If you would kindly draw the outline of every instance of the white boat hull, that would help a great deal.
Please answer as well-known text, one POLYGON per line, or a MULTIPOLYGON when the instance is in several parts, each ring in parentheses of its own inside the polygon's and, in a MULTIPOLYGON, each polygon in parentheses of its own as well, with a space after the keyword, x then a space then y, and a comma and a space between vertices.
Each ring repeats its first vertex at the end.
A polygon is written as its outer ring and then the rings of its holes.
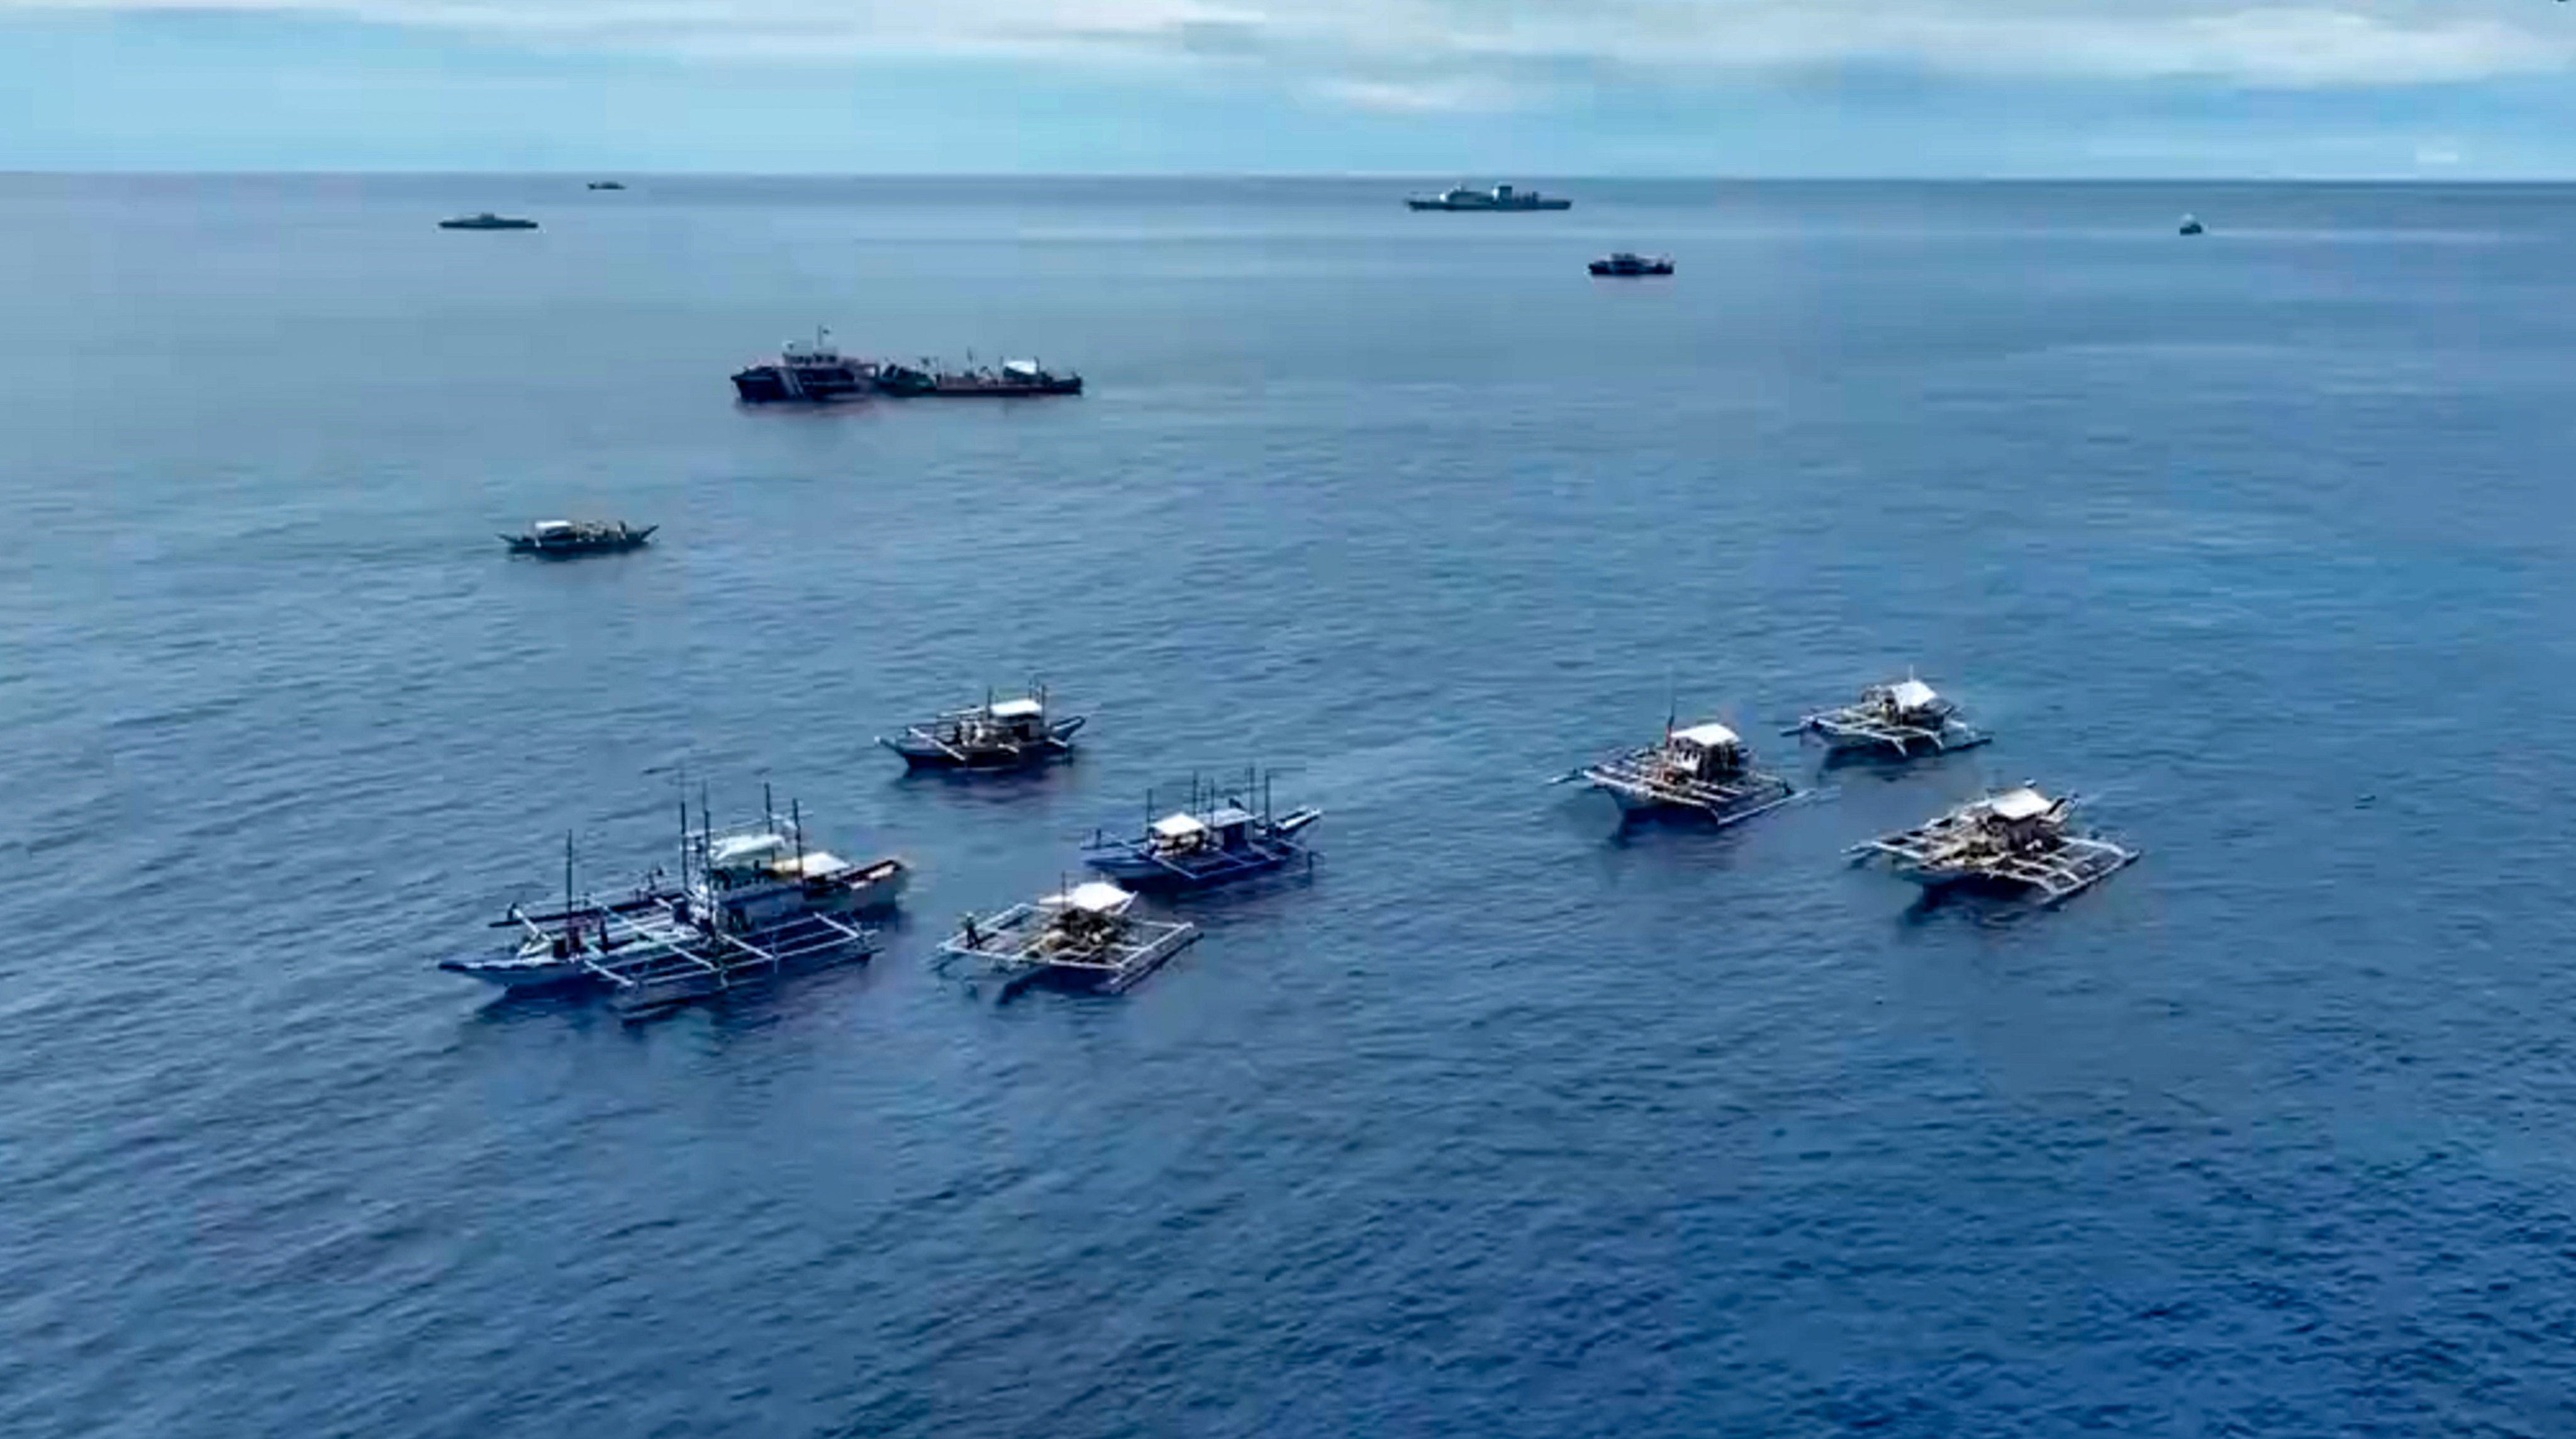
POLYGON ((548 988, 582 981, 591 977, 588 970, 578 961, 548 957, 526 961, 515 955, 479 959, 444 960, 439 966, 442 971, 463 975, 512 990, 548 988))

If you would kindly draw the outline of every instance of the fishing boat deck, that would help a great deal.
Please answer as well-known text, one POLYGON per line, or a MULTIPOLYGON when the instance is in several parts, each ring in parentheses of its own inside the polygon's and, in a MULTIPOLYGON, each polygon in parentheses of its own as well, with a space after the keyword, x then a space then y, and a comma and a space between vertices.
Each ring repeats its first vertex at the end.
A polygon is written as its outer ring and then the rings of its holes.
POLYGON ((1960 718, 1958 707, 1910 672, 1905 679, 1866 687, 1857 703, 1806 715, 1786 734, 1819 736, 1837 751, 1886 750, 1899 759, 1961 750, 1988 743, 1991 737, 1960 718))
POLYGON ((1127 989, 1198 938, 1197 926, 1182 922, 1142 920, 1126 916, 1123 903, 1106 900, 1117 908, 1091 911, 1096 923, 1087 933, 1071 933, 1061 922, 1068 909, 1082 909, 1092 890, 1116 892, 1113 885, 1083 885, 1067 895, 1020 904, 991 917, 973 919, 939 948, 944 957, 977 961, 990 973, 1025 979, 1049 975, 1082 981, 1113 994, 1127 989))
POLYGON ((1649 747, 1604 760, 1579 772, 1579 778, 1630 801, 1700 811, 1721 824, 1732 825, 1788 804, 1797 797, 1795 788, 1784 778, 1747 769, 1719 779, 1690 776, 1668 763, 1660 749, 1649 747))
MULTIPOLYGON (((640 1017, 817 961, 843 962, 871 955, 876 947, 872 933, 822 914, 807 914, 751 937, 726 934, 680 920, 667 905, 640 911, 594 911, 589 935, 569 954, 589 977, 610 987, 612 1003, 626 1018, 640 1017)), ((542 939, 549 933, 530 923, 530 932, 542 939)))
POLYGON ((1925 824, 1855 846, 1851 852, 1859 859, 1888 858, 1901 870, 1928 884, 1980 883, 2021 889, 2035 895, 2043 906, 2053 906, 2074 897, 2136 861, 2139 852, 2106 838, 2063 831, 2040 831, 2016 843, 2001 840, 1991 822, 2032 822, 2057 811, 2044 798, 2026 790, 1964 805, 1925 824))

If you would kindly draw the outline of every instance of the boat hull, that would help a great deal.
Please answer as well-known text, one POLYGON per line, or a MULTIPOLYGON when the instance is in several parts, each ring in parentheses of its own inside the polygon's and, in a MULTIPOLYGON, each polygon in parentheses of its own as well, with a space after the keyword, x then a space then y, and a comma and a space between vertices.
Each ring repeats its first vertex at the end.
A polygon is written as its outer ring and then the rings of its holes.
POLYGON ((533 991, 574 985, 595 979, 591 972, 578 962, 548 957, 538 960, 522 960, 514 954, 487 958, 449 959, 437 964, 440 971, 477 979, 512 991, 533 991))
POLYGON ((546 544, 524 537, 503 537, 512 553, 551 559, 566 559, 598 554, 621 553, 645 547, 655 529, 649 528, 622 536, 570 543, 546 544))
POLYGON ((1501 213, 1560 211, 1570 210, 1572 202, 1566 199, 1547 199, 1534 202, 1492 203, 1462 203, 1439 200, 1408 199, 1408 208, 1418 212, 1501 213))

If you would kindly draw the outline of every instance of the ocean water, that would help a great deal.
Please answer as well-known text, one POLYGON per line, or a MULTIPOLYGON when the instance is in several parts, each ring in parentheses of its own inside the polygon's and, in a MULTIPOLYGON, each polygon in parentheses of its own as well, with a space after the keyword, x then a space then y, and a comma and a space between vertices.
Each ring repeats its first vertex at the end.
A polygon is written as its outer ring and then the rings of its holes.
POLYGON ((564 178, 0 178, 0 754, 13 855, 0 922, 0 1432, 35 1435, 2549 1435, 2576 1431, 2576 925, 2566 906, 2576 690, 2576 190, 1577 184, 1568 215, 1407 215, 1396 183, 638 180, 616 195, 564 178), (578 1002, 507 1002, 436 971, 512 899, 551 892, 566 831, 603 887, 664 855, 681 773, 739 814, 770 784, 845 854, 904 853, 921 875, 884 955, 634 1027, 578 1002), (1089 830, 1139 819, 1147 790, 1258 762, 1326 817, 1313 880, 1189 905, 1206 938, 1126 997, 973 992, 930 969, 947 922, 1056 883, 1089 830), (1903 772, 1835 771, 1817 799, 1731 832, 1620 835, 1548 778, 1683 715, 1728 718, 1799 776, 1815 770, 1776 725, 1912 665, 1973 706, 1998 744, 1903 772), (2146 859, 2061 911, 2019 920, 1939 906, 1840 852, 1996 782, 2073 788, 2146 859), (738 410, 726 373, 819 322, 865 353, 1028 354, 1085 371, 1094 392, 1066 403, 738 410), (1093 722, 1076 764, 990 785, 907 781, 872 735, 1035 674, 1093 722), (563 566, 508 560, 491 535, 558 512, 662 524, 650 551, 563 566), (1674 252, 1671 282, 1593 283, 1581 262, 1612 247, 1674 252), (444 234, 434 219, 486 207, 541 218, 533 234, 444 234))

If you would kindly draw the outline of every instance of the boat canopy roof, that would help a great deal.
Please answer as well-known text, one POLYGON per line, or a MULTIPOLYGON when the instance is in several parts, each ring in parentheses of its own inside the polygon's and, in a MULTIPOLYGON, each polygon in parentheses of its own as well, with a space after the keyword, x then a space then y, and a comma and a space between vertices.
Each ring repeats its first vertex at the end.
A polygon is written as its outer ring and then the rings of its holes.
POLYGON ((995 702, 988 706, 988 713, 994 718, 1003 719, 1041 716, 1044 711, 1044 704, 1034 697, 1024 697, 995 702))
POLYGON ((2008 821, 2020 821, 2038 818, 2046 814, 2055 807, 2055 802, 2033 788, 2025 786, 1996 795, 1988 803, 1988 809, 1995 817, 2008 821))
POLYGON ((848 867, 845 861, 827 851, 810 850, 801 855, 801 861, 793 858, 780 867, 810 878, 818 878, 830 875, 848 867))
POLYGON ((1722 748, 1740 743, 1738 735, 1723 723, 1707 722, 1676 731, 1672 736, 1675 741, 1704 748, 1722 748))
POLYGON ((1133 894, 1116 885, 1105 881, 1090 881, 1076 886, 1062 893, 1048 897, 1045 904, 1060 909, 1076 909, 1095 914, 1114 916, 1124 912, 1134 901, 1133 894))
POLYGON ((1004 360, 1002 368, 1005 373, 1025 377, 1034 377, 1040 373, 1040 368, 1036 360, 1004 360))
POLYGON ((1891 700, 1898 706, 1908 709, 1921 709, 1936 703, 1939 697, 1931 687, 1917 679, 1909 678, 1889 686, 1888 692, 1891 700))
POLYGON ((1256 816, 1239 806, 1228 805, 1215 810, 1206 816, 1205 823, 1211 827, 1222 829, 1250 823, 1256 816))
POLYGON ((570 520, 555 519, 537 521, 532 528, 540 535, 567 533, 575 528, 570 520))
POLYGON ((1172 840, 1186 839, 1205 832, 1207 826, 1194 816, 1186 813, 1175 813, 1154 821, 1150 828, 1157 837, 1172 840))
POLYGON ((730 836, 720 839, 713 846, 711 858, 715 866, 734 867, 768 862, 789 849, 788 839, 774 832, 730 836))

